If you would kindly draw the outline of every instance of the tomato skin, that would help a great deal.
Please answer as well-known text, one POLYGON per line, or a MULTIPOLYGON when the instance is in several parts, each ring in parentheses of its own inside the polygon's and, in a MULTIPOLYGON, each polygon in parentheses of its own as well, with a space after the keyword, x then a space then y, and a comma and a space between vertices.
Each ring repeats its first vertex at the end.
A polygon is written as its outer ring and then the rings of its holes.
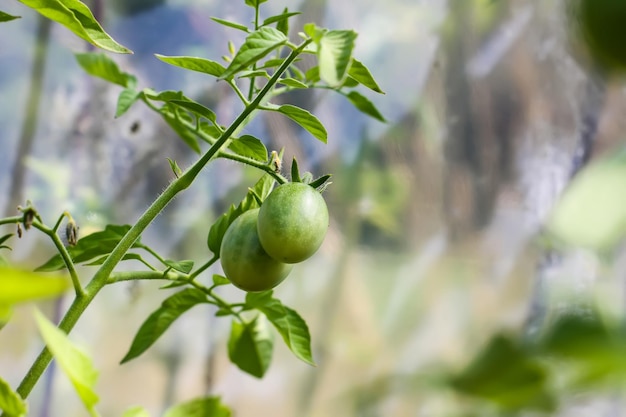
POLYGON ((270 256, 280 261, 291 264, 300 262, 312 256, 320 247, 324 239, 329 223, 329 216, 326 204, 320 193, 308 184, 300 183, 288 183, 278 186, 266 199, 260 208, 258 223, 258 231, 261 244, 270 256))
POLYGON ((252 292, 265 291, 275 287, 285 279, 293 267, 278 261, 269 256, 260 244, 257 231, 257 221, 259 210, 258 208, 243 213, 231 224, 224 235, 220 250, 220 261, 226 277, 237 287, 245 291, 252 292))

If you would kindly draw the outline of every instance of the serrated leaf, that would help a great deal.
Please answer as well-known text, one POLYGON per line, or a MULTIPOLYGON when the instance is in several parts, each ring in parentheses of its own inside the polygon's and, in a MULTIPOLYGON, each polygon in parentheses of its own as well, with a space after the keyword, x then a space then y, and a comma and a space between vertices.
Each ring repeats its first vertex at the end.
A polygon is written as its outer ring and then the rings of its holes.
POLYGON ((228 285, 230 284, 230 280, 227 278, 223 276, 218 274, 214 274, 212 277, 213 286, 219 286, 228 285))
POLYGON ((228 352, 230 361, 243 371, 258 378, 262 378, 269 367, 272 358, 273 348, 273 339, 265 316, 261 314, 257 316, 250 322, 246 323, 242 323, 236 320, 232 321, 231 331, 228 343, 228 352))
POLYGON ((375 81, 368 68, 359 61, 353 58, 348 72, 351 77, 359 83, 368 88, 378 93, 385 94, 375 81))
POLYGON ((255 307, 265 315, 278 331, 287 346, 296 357, 308 364, 315 366, 312 356, 310 334, 306 322, 300 317, 296 311, 285 306, 277 299, 272 299, 263 303, 258 303, 255 307))
POLYGON ((301 82, 293 78, 283 78, 278 81, 279 84, 281 84, 294 88, 302 89, 309 88, 308 85, 301 82))
POLYGON ((41 14, 46 17, 61 24, 83 39, 100 48, 117 53, 132 53, 132 51, 116 42, 107 34, 96 20, 87 6, 78 0, 18 0, 23 4, 36 10, 41 14))
POLYGON ((220 24, 225 26, 243 31, 247 33, 249 30, 247 26, 234 22, 227 20, 215 17, 211 17, 211 21, 212 20, 220 24))
POLYGON ((220 77, 220 79, 226 79, 247 68, 280 46, 286 43, 288 39, 283 33, 272 27, 262 27, 248 36, 228 67, 220 77))
POLYGON ((176 261, 167 260, 166 263, 168 266, 175 270, 183 273, 186 274, 190 273, 193 268, 194 264, 194 261, 190 260, 176 261))
POLYGON ((2 410, 7 417, 25 417, 28 410, 27 403, 21 398, 19 394, 14 391, 6 381, 0 378, 0 410, 2 410))
POLYGON ((195 399, 182 403, 173 406, 166 411, 163 417, 231 417, 232 414, 229 408, 222 404, 220 397, 206 397, 195 399))
POLYGON ((321 122, 312 114, 306 110, 296 106, 288 104, 280 106, 275 110, 287 116, 310 133, 316 138, 324 143, 327 143, 327 131, 321 122))
POLYGON ((69 340, 66 334, 49 321, 44 315, 35 309, 35 317, 40 332, 48 348, 65 374, 70 380, 81 400, 89 412, 95 414, 94 408, 98 401, 98 397, 94 391, 94 388, 98 377, 98 373, 95 368, 90 357, 82 351, 69 340))
POLYGON ((21 18, 21 16, 16 16, 8 14, 4 12, 0 11, 0 22, 6 22, 21 18))
POLYGON ((137 91, 133 88, 124 88, 119 94, 116 108, 115 119, 121 116, 128 111, 128 110, 141 96, 141 92, 137 91))
POLYGON ((80 66, 89 74, 121 86, 131 88, 136 85, 136 78, 132 75, 121 71, 116 62, 103 53, 78 53, 74 55, 80 66))
POLYGON ((22 302, 46 298, 56 297, 64 293, 70 287, 68 278, 60 276, 53 276, 45 275, 13 268, 8 266, 0 266, 0 305, 9 305, 22 302))
POLYGON ((209 248, 215 255, 219 255, 220 248, 223 237, 227 229, 234 220, 245 211, 259 207, 256 199, 253 195, 254 192, 260 198, 265 199, 269 194, 274 186, 275 180, 268 174, 264 174, 259 180, 248 192, 246 196, 238 206, 231 205, 228 211, 220 216, 211 227, 208 235, 207 242, 209 248))
POLYGON ((359 93, 355 91, 352 91, 346 95, 346 96, 351 103, 360 111, 365 114, 382 122, 386 122, 386 120, 372 102, 364 96, 359 93))
POLYGON ((194 306, 198 304, 207 302, 207 296, 201 291, 194 288, 188 288, 177 293, 169 297, 163 301, 161 306, 150 315, 143 323, 132 341, 131 346, 129 350, 120 363, 128 362, 143 353, 169 328, 171 324, 185 312, 194 306))
POLYGON ((166 56, 158 54, 154 54, 158 59, 171 65, 186 69, 211 75, 219 78, 225 70, 224 66, 217 62, 203 58, 187 56, 166 56))
POLYGON ((347 74, 349 65, 351 61, 355 40, 357 36, 356 32, 349 30, 332 30, 324 33, 318 43, 318 62, 320 70, 320 78, 332 87, 337 87, 341 85, 347 74))
POLYGON ((243 136, 233 139, 229 145, 228 148, 236 154, 254 159, 260 161, 268 161, 268 154, 265 145, 256 137, 249 135, 243 135, 243 136))
POLYGON ((150 417, 150 415, 143 407, 137 406, 135 406, 128 409, 123 413, 122 417, 150 417))

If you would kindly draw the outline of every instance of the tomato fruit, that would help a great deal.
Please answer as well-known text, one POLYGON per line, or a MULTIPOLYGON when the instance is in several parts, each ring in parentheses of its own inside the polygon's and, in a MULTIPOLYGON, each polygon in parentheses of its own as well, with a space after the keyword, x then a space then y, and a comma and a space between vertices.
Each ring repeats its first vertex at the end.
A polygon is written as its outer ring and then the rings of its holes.
POLYGON ((286 263, 298 263, 312 256, 320 247, 324 239, 329 223, 328 209, 322 196, 317 190, 307 184, 301 183, 288 183, 279 186, 267 197, 260 208, 258 222, 258 234, 263 247, 271 257, 286 263))
POLYGON ((257 233, 257 220, 259 212, 258 208, 245 212, 235 219, 224 234, 220 250, 220 258, 222 267, 227 278, 237 287, 245 291, 252 292, 266 291, 273 288, 285 279, 293 267, 276 260, 268 255, 261 245, 257 233))

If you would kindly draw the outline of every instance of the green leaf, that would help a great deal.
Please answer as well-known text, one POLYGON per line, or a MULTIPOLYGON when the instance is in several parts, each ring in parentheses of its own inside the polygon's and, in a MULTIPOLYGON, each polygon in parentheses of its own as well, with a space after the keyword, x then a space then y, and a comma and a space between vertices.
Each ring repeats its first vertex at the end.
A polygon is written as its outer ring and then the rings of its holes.
POLYGON ((150 417, 150 414, 142 407, 138 406, 134 406, 126 410, 122 416, 123 417, 150 417))
POLYGON ((332 176, 331 174, 327 174, 320 177, 309 183, 310 186, 316 189, 321 192, 320 190, 322 186, 328 186, 327 182, 332 176))
POLYGON ((320 81, 321 79, 320 77, 319 66, 313 66, 306 71, 305 76, 305 80, 311 83, 316 83, 320 81))
POLYGON ((267 1, 268 0, 245 0, 245 4, 256 9, 257 8, 263 3, 267 1))
POLYGON ((224 66, 217 62, 203 58, 187 56, 166 56, 158 54, 154 55, 160 60, 171 65, 186 69, 211 75, 219 78, 225 70, 224 66))
POLYGON ((192 100, 185 97, 185 100, 174 99, 176 100, 170 100, 169 103, 172 103, 188 110, 192 112, 198 116, 203 117, 212 122, 216 124, 216 116, 214 112, 208 108, 192 100))
POLYGON ((243 71, 239 73, 238 78, 262 77, 268 79, 270 78, 269 74, 265 71, 261 69, 256 69, 258 70, 251 70, 243 71))
POLYGON ((93 76, 99 77, 105 80, 119 85, 123 87, 132 88, 136 85, 136 78, 132 75, 121 71, 116 62, 103 53, 77 53, 75 56, 80 66, 89 74, 93 76))
POLYGON ((68 278, 59 276, 51 276, 38 274, 33 272, 25 271, 5 266, 0 266, 0 305, 9 305, 22 302, 45 298, 49 298, 58 296, 64 293, 70 287, 68 278))
MULTIPOLYGON (((180 118, 180 114, 177 113, 176 110, 167 105, 162 107, 159 111, 165 121, 172 129, 192 150, 198 154, 202 153, 199 145, 198 138, 187 126, 180 118)), ((172 104, 171 106, 176 106, 172 104)))
POLYGON ((1 11, 0 12, 0 22, 6 22, 17 19, 21 18, 21 16, 14 16, 1 11))
POLYGON ((554 408, 554 401, 549 395, 546 387, 547 375, 543 365, 532 357, 508 337, 501 335, 496 335, 469 366, 459 374, 451 378, 450 383, 456 390, 467 395, 480 398, 494 403, 505 410, 520 410, 524 407, 549 411, 554 408))
POLYGON ((365 97, 356 91, 352 91, 346 95, 346 96, 351 103, 361 112, 370 116, 382 122, 386 122, 386 120, 370 100, 365 97))
POLYGON ((46 17, 61 24, 83 39, 100 48, 117 53, 132 53, 132 51, 121 45, 112 39, 102 28, 86 5, 77 0, 18 0, 22 3, 36 10, 41 14, 46 17))
POLYGON ((268 161, 268 154, 265 145, 256 137, 249 135, 243 135, 243 136, 233 139, 229 145, 228 148, 236 154, 254 159, 260 161, 268 161))
POLYGON ((35 317, 40 332, 48 348, 57 361, 60 367, 72 383, 77 393, 85 406, 91 413, 96 415, 94 407, 98 401, 98 397, 94 391, 94 388, 98 377, 98 373, 94 367, 91 359, 68 339, 66 334, 49 321, 44 315, 35 309, 35 317))
POLYGON ((348 73, 352 78, 364 86, 378 93, 385 94, 375 81, 368 68, 359 61, 354 58, 352 58, 351 64, 348 73))
POLYGON ((249 30, 247 26, 239 24, 238 23, 223 19, 215 17, 210 17, 211 19, 212 20, 220 24, 225 26, 243 31, 247 33, 249 30))
POLYGON ((271 361, 273 349, 273 339, 265 315, 257 315, 251 322, 243 323, 233 319, 228 345, 228 349, 229 359, 243 371, 258 378, 262 378, 269 367, 271 361))
POLYGON ((26 402, 21 398, 19 394, 12 390, 8 383, 1 378, 0 379, 0 410, 2 410, 7 417, 25 417, 27 413, 28 409, 26 402))
POLYGON ((222 404, 220 397, 205 397, 203 398, 199 398, 175 405, 167 410, 166 411, 163 417, 231 417, 232 414, 229 408, 222 404))
POLYGON ((327 131, 321 122, 312 114, 306 110, 296 106, 288 104, 280 106, 275 110, 287 116, 310 133, 316 138, 324 143, 327 143, 327 131))
POLYGON ((192 270, 194 265, 194 261, 190 260, 176 261, 167 260, 166 262, 168 266, 172 268, 177 271, 187 274, 192 270))
POLYGON ((288 39, 283 33, 272 27, 263 27, 248 35, 244 43, 236 54, 231 63, 220 77, 220 79, 228 79, 238 72, 244 70, 280 46, 286 43, 288 39))
POLYGON ((283 78, 278 81, 279 84, 281 84, 294 88, 302 89, 309 88, 308 85, 301 82, 293 78, 283 78))
POLYGON ((302 182, 300 175, 297 161, 295 157, 294 157, 292 162, 291 169, 291 176, 292 182, 302 182))
POLYGON ((255 308, 264 313, 277 330, 282 337, 285 343, 295 356, 308 364, 315 366, 312 356, 310 335, 306 322, 299 316, 297 312, 285 306, 277 299, 272 298, 267 301, 267 295, 262 294, 260 298, 252 301, 255 308))
POLYGON ((318 43, 318 60, 320 71, 320 78, 332 87, 337 87, 342 84, 347 74, 349 65, 351 61, 355 40, 357 36, 356 32, 347 30, 333 30, 324 33, 318 43))
POLYGON ((169 158, 167 158, 168 161, 171 169, 175 176, 178 178, 182 175, 182 171, 178 165, 176 161, 169 158))
POLYGON ((577 174, 571 182, 554 208, 548 223, 548 230, 559 239, 570 245, 579 246, 601 251, 611 250, 626 238, 626 194, 622 192, 626 186, 626 149, 618 153, 590 164, 577 174))
POLYGON ((261 26, 266 26, 277 22, 276 28, 280 31, 286 35, 288 35, 288 18, 301 14, 301 12, 289 12, 286 7, 281 14, 275 15, 267 18, 262 22, 261 26))
MULTIPOLYGON (((139 254, 133 253, 127 253, 123 256, 122 261, 132 260, 143 261, 143 259, 139 254)), ((95 266, 102 265, 104 262, 108 257, 108 255, 105 255, 93 261, 85 264, 85 265, 90 266, 95 266)))
POLYGON ((141 92, 137 91, 133 88, 124 88, 120 93, 117 103, 116 109, 115 118, 117 118, 121 116, 128 111, 128 109, 141 97, 141 92))
MULTIPOLYGON (((68 248, 68 252, 75 263, 80 263, 87 262, 97 257, 110 254, 122 238, 130 229, 130 225, 107 225, 103 231, 93 233, 80 239, 76 245, 68 248)), ((60 255, 58 253, 45 263, 35 270, 39 272, 50 272, 64 269, 65 265, 60 255)), ((133 247, 139 243, 138 240, 133 247)))
POLYGON ((240 204, 236 208, 233 204, 228 211, 220 216, 211 227, 208 236, 207 243, 209 248, 214 254, 219 256, 220 248, 223 237, 227 229, 234 220, 245 211, 259 207, 259 205, 254 195, 255 193, 260 199, 265 199, 269 194, 274 186, 275 180, 268 174, 264 174, 259 180, 248 192, 240 204))
POLYGON ((221 286, 230 284, 230 280, 222 275, 214 274, 212 277, 213 286, 221 286))
POLYGON ((143 353, 168 329, 170 325, 184 313, 192 307, 198 304, 207 302, 207 296, 201 291, 194 288, 188 288, 177 293, 169 297, 163 301, 161 306, 148 317, 141 326, 134 338, 129 350, 120 363, 127 362, 143 353))
POLYGON ((1 245, 13 236, 13 234, 12 233, 5 235, 1 237, 0 238, 0 245, 1 245))

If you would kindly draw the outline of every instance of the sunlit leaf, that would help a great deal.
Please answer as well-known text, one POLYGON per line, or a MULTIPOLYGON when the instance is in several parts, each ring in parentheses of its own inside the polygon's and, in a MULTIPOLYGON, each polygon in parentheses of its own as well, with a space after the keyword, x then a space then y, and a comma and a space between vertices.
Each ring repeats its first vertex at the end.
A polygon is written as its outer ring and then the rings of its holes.
POLYGON ((1 11, 0 12, 0 22, 6 22, 17 19, 21 18, 21 16, 14 16, 1 11))
POLYGON ((148 317, 141 326, 134 338, 129 350, 120 363, 127 362, 145 352, 170 326, 175 321, 185 312, 195 305, 207 302, 207 296, 201 291, 194 288, 188 288, 169 297, 163 301, 161 306, 148 317))
POLYGON ((25 417, 27 413, 28 409, 26 402, 12 389, 6 381, 0 378, 0 410, 2 410, 7 417, 25 417))
POLYGON ((384 94, 374 79, 370 72, 368 68, 359 61, 353 58, 352 59, 351 64, 348 73, 352 78, 364 86, 378 93, 384 94))
POLYGON ((28 271, 24 271, 6 266, 0 266, 0 305, 8 305, 33 300, 58 296, 64 293, 70 285, 69 278, 65 277, 44 275, 28 271))
POLYGON ((126 410, 122 416, 123 417, 150 417, 150 415, 144 408, 139 406, 135 406, 130 408, 126 410))
POLYGON ((18 0, 22 3, 36 10, 44 16, 61 24, 83 39, 100 48, 117 53, 132 53, 132 51, 121 45, 112 39, 102 28, 86 5, 77 0, 18 0))
POLYGON ((219 78, 226 79, 231 77, 238 72, 244 70, 280 46, 286 43, 288 39, 283 33, 272 27, 263 27, 248 35, 244 43, 238 51, 230 64, 219 78))
POLYGON ((352 91, 346 95, 349 100, 357 109, 363 113, 372 117, 382 122, 386 122, 386 120, 372 102, 368 99, 356 91, 352 91))
POLYGON ((163 417, 229 417, 232 415, 229 408, 222 404, 220 397, 205 397, 203 398, 199 398, 175 405, 168 409, 165 413, 163 417))
POLYGON ((230 280, 222 275, 214 274, 212 277, 213 286, 221 286, 230 284, 230 280))
POLYGON ((296 106, 287 104, 278 107, 277 111, 285 115, 297 123, 316 138, 324 143, 327 143, 327 131, 321 122, 312 114, 306 110, 296 106))
POLYGON ((251 158, 260 161, 268 161, 268 154, 265 145, 256 137, 249 135, 244 135, 240 137, 233 139, 229 145, 228 148, 239 155, 251 158))
POLYGON ((98 377, 98 373, 94 367, 91 359, 68 339, 66 334, 49 321, 43 314, 36 310, 35 317, 41 334, 48 348, 65 374, 70 380, 86 408, 92 413, 94 413, 94 408, 98 401, 98 397, 94 391, 94 388, 98 377))
POLYGON ((166 56, 158 54, 154 55, 162 61, 175 66, 186 69, 211 75, 219 78, 225 70, 224 66, 217 62, 203 58, 186 56, 166 56))
POLYGON ((116 62, 106 55, 102 53, 78 53, 74 55, 81 67, 89 74, 119 85, 123 87, 132 88, 136 85, 136 78, 132 75, 121 71, 116 62))
POLYGON ((293 78, 283 78, 278 81, 279 84, 281 84, 294 88, 303 89, 308 88, 308 85, 301 82, 293 78))
POLYGON ((271 361, 273 349, 273 338, 268 325, 265 315, 257 315, 251 322, 243 323, 233 319, 228 345, 228 352, 230 360, 243 371, 261 379, 269 367, 271 361))
POLYGON ((347 30, 332 30, 323 34, 318 44, 318 62, 320 70, 320 78, 331 86, 336 87, 340 86, 348 72, 348 68, 351 60, 355 40, 357 36, 356 32, 347 30))

